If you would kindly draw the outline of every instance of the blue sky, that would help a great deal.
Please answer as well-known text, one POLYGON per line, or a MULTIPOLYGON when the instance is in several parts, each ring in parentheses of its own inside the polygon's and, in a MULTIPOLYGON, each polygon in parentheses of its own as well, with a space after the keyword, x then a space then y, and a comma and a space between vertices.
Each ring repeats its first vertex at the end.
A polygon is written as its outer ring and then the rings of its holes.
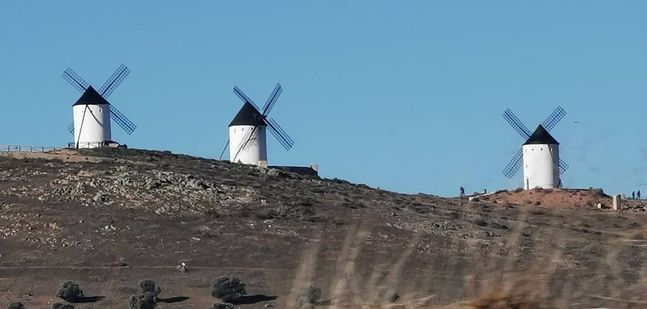
POLYGON ((647 188, 647 148, 644 125, 647 114, 647 18, 646 1, 199 1, 40 1, 6 0, 0 4, 0 144, 63 145, 71 139, 65 128, 71 120, 71 104, 80 96, 60 75, 68 65, 98 88, 121 62, 129 66, 132 72, 109 100, 140 126, 131 137, 116 129, 113 138, 132 147, 168 150, 213 158, 217 157, 227 139, 227 125, 242 104, 231 90, 235 83, 261 105, 278 81, 285 89, 271 115, 290 133, 297 145, 288 153, 268 134, 270 164, 306 165, 316 161, 323 177, 335 177, 401 192, 455 195, 462 184, 468 192, 520 187, 520 173, 511 181, 500 173, 523 141, 500 116, 508 106, 532 129, 560 104, 569 114, 552 132, 561 143, 561 156, 571 167, 562 178, 568 187, 603 187, 609 194, 647 188))

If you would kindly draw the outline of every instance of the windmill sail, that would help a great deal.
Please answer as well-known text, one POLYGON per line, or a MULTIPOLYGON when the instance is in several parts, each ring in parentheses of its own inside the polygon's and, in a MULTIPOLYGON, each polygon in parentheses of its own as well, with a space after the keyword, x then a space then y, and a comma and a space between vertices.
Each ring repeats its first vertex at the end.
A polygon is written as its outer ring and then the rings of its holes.
MULTIPOLYGON (((507 107, 502 116, 517 133, 528 142, 533 134, 531 132, 521 120, 507 107)), ((548 131, 554 128, 566 115, 566 111, 559 105, 542 123, 540 127, 548 131)), ((523 154, 521 148, 513 157, 502 171, 502 174, 508 178, 511 178, 515 175, 522 165, 523 154)), ((559 171, 562 175, 570 166, 560 159, 559 162, 559 171)))
POLYGON ((250 97, 245 94, 238 86, 233 86, 233 92, 242 100, 244 104, 231 122, 229 127, 240 126, 253 127, 240 140, 238 135, 235 141, 231 141, 231 136, 236 136, 230 128, 230 138, 225 145, 220 156, 221 159, 228 146, 230 146, 230 161, 234 162, 238 162, 240 154, 244 151, 259 151, 257 155, 250 156, 250 161, 257 160, 254 158, 263 158, 265 161, 265 129, 260 128, 267 128, 270 132, 287 151, 292 148, 295 142, 281 126, 273 119, 269 119, 268 115, 274 107, 282 91, 282 85, 277 84, 264 104, 262 110, 258 108, 250 97), (261 138, 261 142, 253 142, 257 138, 261 138), (259 146, 251 149, 251 144, 259 146), (231 147, 237 148, 233 150, 231 147))
MULTIPOLYGON (((74 105, 85 105, 81 120, 76 123, 73 121, 68 127, 68 131, 74 135, 75 125, 79 125, 78 131, 82 133, 82 128, 86 115, 86 110, 90 112, 96 120, 99 115, 94 115, 93 110, 86 107, 95 105, 107 105, 109 110, 109 116, 106 114, 107 119, 101 122, 99 130, 105 133, 99 133, 92 138, 94 144, 103 144, 110 136, 110 125, 104 126, 101 124, 111 121, 116 122, 128 135, 132 134, 137 127, 132 121, 106 100, 123 81, 130 71, 127 66, 122 64, 117 69, 105 82, 98 92, 72 69, 68 67, 62 74, 63 78, 71 84, 77 90, 83 92, 82 96, 74 105), (93 140, 104 140, 99 142, 93 140)), ((80 143, 76 142, 77 146, 80 143)))

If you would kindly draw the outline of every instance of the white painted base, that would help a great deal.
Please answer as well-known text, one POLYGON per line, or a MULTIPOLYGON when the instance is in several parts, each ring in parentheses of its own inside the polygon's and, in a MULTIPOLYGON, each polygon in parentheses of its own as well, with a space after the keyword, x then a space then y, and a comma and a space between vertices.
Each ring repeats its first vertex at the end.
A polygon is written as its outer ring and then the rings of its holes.
POLYGON ((111 141, 111 126, 109 105, 105 104, 99 105, 73 105, 74 138, 73 142, 76 148, 94 148, 103 146, 106 142, 111 141))
POLYGON ((527 190, 538 188, 548 189, 553 188, 558 188, 560 184, 559 169, 559 145, 551 144, 530 144, 522 146, 523 154, 523 160, 524 188, 527 190))
POLYGON ((229 138, 230 142, 229 149, 229 154, 230 162, 246 164, 258 165, 260 160, 267 162, 266 141, 266 127, 258 127, 254 134, 249 137, 249 141, 243 150, 241 147, 247 137, 249 132, 254 129, 254 126, 248 125, 242 125, 238 126, 233 126, 229 127, 229 138))

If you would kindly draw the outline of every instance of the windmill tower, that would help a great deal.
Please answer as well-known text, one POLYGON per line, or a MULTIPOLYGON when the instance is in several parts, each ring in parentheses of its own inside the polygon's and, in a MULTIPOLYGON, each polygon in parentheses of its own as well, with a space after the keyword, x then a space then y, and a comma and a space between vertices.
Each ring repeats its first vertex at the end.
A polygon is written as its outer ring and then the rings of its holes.
POLYGON ((529 130, 509 108, 503 113, 503 118, 511 125, 513 129, 525 139, 525 141, 521 148, 510 161, 503 171, 504 175, 511 179, 523 164, 523 185, 526 190, 532 189, 537 187, 546 189, 551 188, 557 188, 562 186, 560 175, 568 169, 568 165, 559 158, 559 142, 548 132, 567 114, 563 108, 558 106, 537 128, 532 134, 529 130))
POLYGON ((129 73, 129 69, 125 66, 121 65, 116 70, 98 91, 91 86, 70 68, 66 69, 62 75, 70 84, 82 93, 81 97, 73 104, 73 121, 67 128, 74 137, 73 148, 93 148, 107 146, 113 143, 111 133, 111 120, 115 121, 129 136, 136 129, 136 125, 115 107, 106 100, 129 73))
POLYGON ((250 98, 246 95, 236 86, 234 86, 234 92, 244 103, 239 111, 229 125, 229 139, 220 156, 220 160, 229 145, 229 162, 257 165, 267 161, 266 131, 268 129, 287 151, 294 145, 294 142, 283 128, 273 119, 267 117, 270 112, 273 108, 278 98, 282 91, 282 86, 278 83, 261 110, 259 109, 250 98))

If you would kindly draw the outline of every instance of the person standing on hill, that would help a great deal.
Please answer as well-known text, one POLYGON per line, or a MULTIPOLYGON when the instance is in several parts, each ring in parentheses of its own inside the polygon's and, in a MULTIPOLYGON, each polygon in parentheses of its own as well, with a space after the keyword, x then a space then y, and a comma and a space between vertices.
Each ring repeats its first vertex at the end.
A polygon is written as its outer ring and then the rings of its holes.
POLYGON ((632 199, 635 199, 635 191, 632 191, 632 199))
POLYGON ((641 193, 639 189, 637 192, 637 197, 639 201, 641 198, 641 193))
POLYGON ((465 191, 463 187, 461 186, 460 185, 459 192, 459 196, 460 198, 464 198, 465 194, 465 191))

